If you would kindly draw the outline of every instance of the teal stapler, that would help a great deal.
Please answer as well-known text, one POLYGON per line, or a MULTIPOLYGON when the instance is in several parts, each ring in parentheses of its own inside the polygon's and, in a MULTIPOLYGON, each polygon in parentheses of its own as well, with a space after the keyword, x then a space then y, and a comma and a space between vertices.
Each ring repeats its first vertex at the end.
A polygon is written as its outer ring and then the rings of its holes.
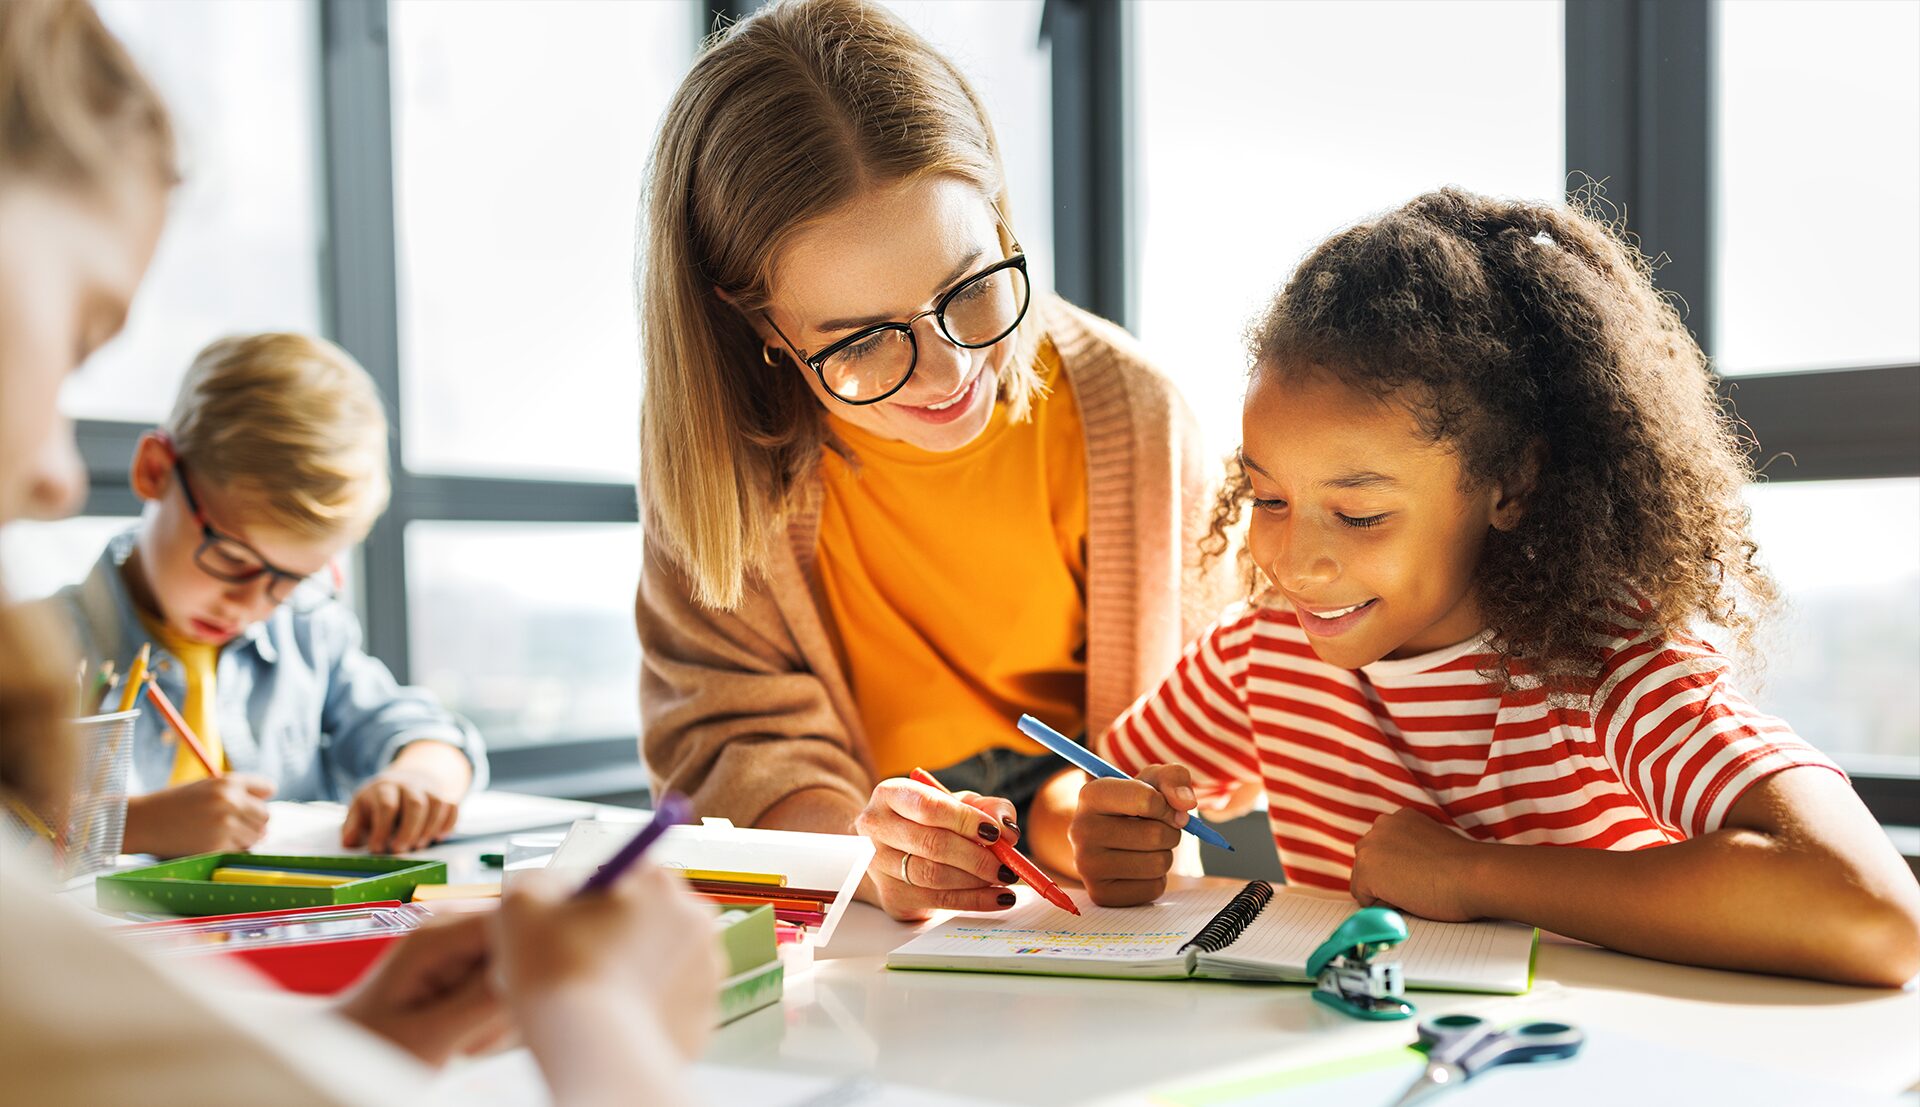
POLYGON ((1316 978, 1314 999, 1346 1015, 1367 1020, 1390 1020, 1411 1017, 1415 1008, 1404 999, 1402 967, 1398 960, 1381 959, 1381 955, 1403 943, 1409 937, 1405 921, 1396 911, 1381 907, 1367 907, 1352 913, 1312 954, 1305 965, 1308 973, 1316 978))

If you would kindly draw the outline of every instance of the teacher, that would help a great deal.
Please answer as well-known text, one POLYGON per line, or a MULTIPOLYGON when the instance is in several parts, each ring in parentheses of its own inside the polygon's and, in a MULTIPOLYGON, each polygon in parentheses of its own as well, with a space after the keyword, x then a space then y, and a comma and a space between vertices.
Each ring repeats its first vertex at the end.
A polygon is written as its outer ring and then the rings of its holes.
POLYGON ((1162 677, 1217 608, 1226 585, 1195 564, 1211 490, 1195 424, 1177 392, 1120 329, 1033 287, 994 133, 977 96, 955 67, 884 8, 855 0, 785 0, 736 23, 701 55, 671 100, 650 163, 638 275, 645 368, 639 492, 647 539, 636 613, 642 649, 642 751, 656 786, 690 793, 702 814, 758 827, 868 835, 877 849, 861 894, 903 920, 941 909, 994 910, 1012 905, 1011 880, 985 845, 1005 836, 1057 872, 1074 875, 1066 831, 1083 778, 1014 731, 1013 719, 1030 712, 1069 734, 1095 734, 1162 677), (955 797, 901 778, 916 765, 934 771, 955 797))

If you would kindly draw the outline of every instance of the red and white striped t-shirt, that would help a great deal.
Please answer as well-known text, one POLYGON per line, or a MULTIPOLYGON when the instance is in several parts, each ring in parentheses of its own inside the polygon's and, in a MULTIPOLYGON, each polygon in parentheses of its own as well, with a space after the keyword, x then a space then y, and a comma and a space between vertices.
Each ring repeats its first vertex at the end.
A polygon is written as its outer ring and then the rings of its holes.
POLYGON ((1343 670, 1318 659, 1290 607, 1257 607, 1231 612, 1193 644, 1161 687, 1133 705, 1098 742, 1101 752, 1131 774, 1155 763, 1184 763, 1201 789, 1255 776, 1265 783, 1272 832, 1289 882, 1346 890, 1357 841, 1380 815, 1410 806, 1481 841, 1629 849, 1661 845, 1716 830, 1739 795, 1773 772, 1800 765, 1836 766, 1797 737, 1783 721, 1757 711, 1728 681, 1728 660, 1704 643, 1642 636, 1630 625, 1607 627, 1599 642, 1604 665, 1589 694, 1574 706, 1549 706, 1543 691, 1521 687, 1500 693, 1476 672, 1491 658, 1484 637, 1420 656, 1343 670))

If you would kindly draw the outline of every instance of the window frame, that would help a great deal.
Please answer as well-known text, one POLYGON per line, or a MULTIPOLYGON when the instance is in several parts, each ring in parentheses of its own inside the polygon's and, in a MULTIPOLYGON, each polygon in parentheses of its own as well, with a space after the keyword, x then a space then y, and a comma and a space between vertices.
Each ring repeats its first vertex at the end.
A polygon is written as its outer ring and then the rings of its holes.
MULTIPOLYGON (((388 8, 385 2, 318 0, 324 202, 323 323, 326 333, 366 365, 390 406, 393 504, 364 544, 360 588, 369 649, 406 681, 411 672, 404 533, 411 522, 633 523, 639 516, 630 484, 474 477, 409 472, 402 449, 388 8)), ((1605 183, 1608 199, 1626 209, 1647 253, 1669 255, 1657 281, 1685 302, 1689 327, 1712 349, 1716 27, 1713 0, 1565 0, 1566 143, 1568 168, 1605 183)), ((1053 165, 1056 199, 1054 287, 1065 297, 1126 327, 1137 322, 1134 110, 1134 4, 1129 0, 1046 0, 1040 33, 1052 50, 1053 165)), ((1822 366, 1725 378, 1720 392, 1763 444, 1769 482, 1920 476, 1920 437, 1912 433, 1920 402, 1920 364, 1863 368, 1822 366)), ((498 783, 553 779, 556 757, 574 795, 632 791, 635 736, 620 735, 565 743, 564 755, 543 756, 539 745, 501 751, 498 783)), ((125 467, 143 424, 82 419, 76 429, 92 483, 85 514, 137 514, 125 467)), ((1859 775, 1854 786, 1882 822, 1911 825, 1920 809, 1920 777, 1859 775)), ((760 7, 761 0, 685 0, 693 40, 760 7)))
MULTIPOLYGON (((1712 354, 1716 42, 1714 0, 1564 0, 1566 159, 1571 187, 1589 178, 1605 182, 1607 199, 1628 213, 1645 253, 1670 259, 1658 269, 1657 284, 1680 297, 1689 329, 1712 354)), ((1127 327, 1138 321, 1129 265, 1141 232, 1130 202, 1132 183, 1133 0, 1047 0, 1042 32, 1052 38, 1056 196, 1080 196, 1077 206, 1061 205, 1056 232, 1056 287, 1063 296, 1127 327)), ((1749 426, 1766 453, 1759 459, 1770 482, 1920 476, 1920 436, 1913 432, 1920 409, 1920 364, 1871 367, 1805 366, 1802 371, 1743 374, 1720 380, 1722 400, 1749 426)), ((1854 788, 1883 824, 1910 826, 1920 819, 1920 776, 1855 774, 1854 788)))
MULTIPOLYGON (((318 0, 320 192, 323 202, 322 331, 365 366, 382 395, 390 422, 391 504, 359 550, 358 594, 367 650, 387 664, 402 683, 411 680, 410 618, 404 542, 407 527, 413 522, 637 523, 638 512, 632 483, 477 477, 410 471, 405 464, 401 379, 389 9, 385 0, 318 0)), ((646 788, 635 735, 624 734, 512 747, 492 753, 495 785, 549 789, 574 798, 634 797, 646 788)), ((91 482, 83 514, 139 514, 141 505, 128 483, 128 460, 147 424, 108 420, 78 420, 75 431, 91 482)), ((685 0, 689 46, 696 45, 720 18, 736 18, 751 7, 685 0)))

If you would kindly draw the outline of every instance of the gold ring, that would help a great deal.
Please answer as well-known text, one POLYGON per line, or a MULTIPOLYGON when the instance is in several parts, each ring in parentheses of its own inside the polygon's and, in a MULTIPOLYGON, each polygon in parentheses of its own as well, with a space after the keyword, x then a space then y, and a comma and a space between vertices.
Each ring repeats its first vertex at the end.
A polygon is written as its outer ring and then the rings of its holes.
POLYGON ((912 855, 903 853, 900 868, 900 878, 901 882, 909 886, 916 886, 908 874, 908 866, 912 855))

